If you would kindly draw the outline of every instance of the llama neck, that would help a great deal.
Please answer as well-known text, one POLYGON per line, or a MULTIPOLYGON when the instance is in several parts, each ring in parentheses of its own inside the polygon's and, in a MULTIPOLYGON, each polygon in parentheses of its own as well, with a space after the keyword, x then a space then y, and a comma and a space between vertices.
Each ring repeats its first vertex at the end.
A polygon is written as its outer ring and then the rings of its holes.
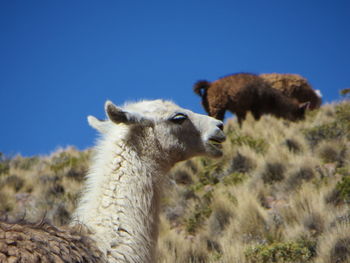
POLYGON ((106 141, 104 145, 100 146, 95 159, 95 163, 91 168, 87 181, 87 189, 73 218, 87 226, 91 231, 95 240, 109 262, 153 262, 158 233, 159 200, 161 180, 168 169, 160 164, 153 161, 146 156, 142 156, 122 143, 111 144, 106 141))
POLYGON ((275 112, 276 116, 280 117, 289 118, 287 117, 291 115, 290 114, 297 111, 298 107, 298 106, 292 99, 286 98, 282 98, 282 95, 281 98, 276 100, 276 110, 275 112))
POLYGON ((265 103, 264 106, 269 108, 265 110, 268 111, 266 112, 273 114, 278 117, 288 118, 289 117, 291 113, 295 112, 298 108, 298 104, 296 103, 291 99, 279 93, 279 91, 274 91, 276 90, 271 89, 270 99, 270 103, 265 103))

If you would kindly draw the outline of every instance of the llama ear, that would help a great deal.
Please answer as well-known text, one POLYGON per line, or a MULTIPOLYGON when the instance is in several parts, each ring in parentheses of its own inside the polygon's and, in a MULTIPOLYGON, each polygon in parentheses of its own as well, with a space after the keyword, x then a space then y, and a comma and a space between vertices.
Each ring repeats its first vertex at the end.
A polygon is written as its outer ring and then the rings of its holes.
POLYGON ((106 101, 105 106, 105 110, 106 114, 110 120, 118 124, 121 123, 126 123, 127 121, 127 119, 126 112, 122 111, 123 110, 119 108, 110 101, 106 101))
POLYGON ((322 94, 320 90, 318 89, 316 90, 315 91, 316 95, 320 98, 322 98, 322 94))
POLYGON ((88 122, 90 126, 102 133, 106 133, 108 129, 107 128, 106 121, 104 121, 100 120, 95 117, 90 115, 90 116, 87 117, 88 122))
POLYGON ((140 115, 136 113, 133 113, 125 111, 115 105, 110 101, 106 101, 105 106, 105 110, 108 117, 111 121, 117 124, 123 123, 126 124, 136 124, 140 123, 144 124, 148 124, 150 121, 144 118, 140 115))

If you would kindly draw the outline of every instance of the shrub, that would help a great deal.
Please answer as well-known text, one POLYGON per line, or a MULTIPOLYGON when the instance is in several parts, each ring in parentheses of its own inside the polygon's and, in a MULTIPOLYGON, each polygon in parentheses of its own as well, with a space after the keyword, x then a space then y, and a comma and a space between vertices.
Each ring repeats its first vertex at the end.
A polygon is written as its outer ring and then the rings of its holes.
POLYGON ((87 167, 83 165, 79 164, 76 165, 71 167, 66 174, 67 177, 75 180, 80 182, 83 181, 87 172, 87 167))
POLYGON ((325 200, 326 203, 330 203, 334 205, 338 205, 342 204, 343 200, 340 194, 340 191, 336 188, 334 188, 331 192, 326 195, 325 200))
POLYGON ((23 170, 29 170, 35 165, 39 163, 40 161, 39 157, 33 156, 35 157, 25 157, 17 156, 13 161, 14 167, 23 170))
POLYGON ((12 188, 17 192, 24 186, 25 182, 22 178, 16 175, 11 175, 7 177, 6 177, 4 181, 3 180, 3 185, 6 185, 12 188))
POLYGON ((346 202, 350 202, 350 176, 344 176, 341 181, 337 183, 336 188, 336 189, 339 193, 340 197, 346 202))
POLYGON ((198 203, 195 207, 194 211, 186 221, 186 231, 191 234, 194 234, 204 221, 206 219, 210 216, 212 211, 209 205, 199 204, 198 203))
POLYGON ((221 249, 219 243, 214 240, 208 238, 206 239, 207 247, 208 251, 213 252, 213 251, 218 253, 214 256, 218 259, 220 258, 221 254, 221 249))
POLYGON ((318 144, 322 141, 325 140, 338 139, 342 138, 345 134, 345 131, 338 126, 340 125, 336 122, 331 122, 329 123, 323 124, 316 126, 312 128, 305 129, 304 128, 303 133, 306 138, 311 146, 312 147, 316 146, 318 144))
POLYGON ((324 218, 318 213, 313 212, 307 215, 306 216, 303 221, 305 228, 309 230, 313 235, 313 236, 321 234, 324 230, 325 229, 325 225, 324 218))
POLYGON ((326 162, 336 162, 338 158, 338 153, 337 149, 332 147, 333 146, 327 145, 325 145, 319 149, 319 154, 323 161, 326 162))
POLYGON ((336 217, 330 225, 331 227, 335 227, 340 224, 342 224, 346 225, 346 224, 350 225, 350 209, 347 213, 336 217))
POLYGON ((309 167, 301 167, 294 175, 294 176, 303 180, 308 181, 314 178, 315 175, 313 169, 309 167))
POLYGON ((232 217, 233 216, 231 211, 223 206, 217 206, 215 207, 214 207, 209 219, 209 226, 211 233, 215 234, 219 234, 223 231, 230 221, 232 217))
POLYGON ((2 191, 0 191, 0 216, 3 216, 3 214, 7 215, 6 214, 14 209, 16 204, 14 198, 12 198, 6 193, 2 191))
POLYGON ((202 248, 203 249, 196 249, 191 247, 191 249, 186 250, 183 256, 184 261, 180 261, 180 262, 199 263, 204 263, 208 262, 208 255, 206 251, 202 248))
POLYGON ((290 152, 294 153, 298 153, 302 152, 302 145, 300 143, 293 139, 286 139, 284 143, 287 147, 290 152))
POLYGON ((80 182, 84 180, 86 172, 87 172, 87 162, 89 159, 90 152, 83 152, 78 154, 78 156, 74 156, 68 152, 61 152, 58 156, 54 156, 51 161, 51 163, 49 167, 51 171, 53 171, 56 175, 63 174, 69 178, 77 181, 80 182))
POLYGON ((180 196, 186 200, 191 199, 193 199, 197 198, 197 197, 193 189, 191 188, 186 188, 180 192, 180 196))
POLYGON ((338 142, 331 141, 333 142, 327 142, 320 145, 317 150, 318 154, 322 160, 326 163, 336 163, 338 167, 340 167, 344 166, 348 159, 348 153, 347 144, 343 145, 338 142))
POLYGON ((342 125, 345 130, 349 131, 350 125, 350 102, 346 102, 344 103, 339 104, 335 107, 336 111, 336 118, 340 125, 342 125))
POLYGON ((283 163, 275 162, 272 163, 268 162, 265 167, 265 169, 262 175, 263 182, 269 184, 283 180, 285 176, 284 175, 286 168, 283 163))
POLYGON ((182 217, 184 213, 184 207, 180 205, 176 205, 174 206, 168 206, 164 208, 164 212, 165 216, 168 221, 173 222, 182 217))
POLYGON ((54 209, 53 213, 54 213, 53 217, 55 222, 55 224, 60 225, 64 225, 68 223, 69 223, 70 218, 70 214, 66 208, 63 204, 60 204, 54 209))
POLYGON ((50 169, 56 174, 63 170, 64 168, 73 166, 77 163, 78 159, 75 157, 71 157, 68 153, 64 152, 62 152, 57 156, 53 157, 51 162, 50 169))
POLYGON ((48 197, 55 197, 53 198, 60 196, 61 196, 65 193, 65 189, 64 188, 61 184, 57 182, 58 183, 54 183, 47 189, 47 193, 46 193, 48 197))
POLYGON ((311 167, 303 166, 305 167, 300 167, 296 172, 292 173, 290 177, 286 180, 286 188, 292 190, 296 189, 298 187, 305 181, 309 181, 315 178, 315 174, 312 168, 311 167))
POLYGON ((252 159, 243 155, 238 152, 233 158, 230 166, 228 170, 229 173, 234 172, 243 173, 247 173, 254 169, 256 165, 255 164, 252 159))
POLYGON ((3 174, 8 174, 10 166, 9 167, 9 163, 10 161, 6 158, 4 154, 0 152, 0 175, 3 174))
POLYGON ((231 133, 230 140, 232 145, 234 145, 241 146, 246 145, 255 151, 255 152, 260 153, 262 154, 266 152, 268 148, 268 143, 262 138, 255 138, 249 135, 243 135, 236 131, 234 131, 231 133))
POLYGON ((173 177, 176 183, 178 184, 182 184, 187 185, 192 184, 193 181, 191 175, 187 172, 183 170, 177 170, 177 171, 173 173, 173 177))
POLYGON ((303 130, 304 135, 309 142, 312 147, 316 146, 320 142, 323 140, 341 139, 340 138, 344 137, 348 139, 350 138, 350 103, 342 103, 335 106, 336 112, 335 120, 331 122, 326 123, 310 128, 303 130))
POLYGON ((273 262, 283 263, 307 262, 312 258, 312 254, 308 247, 302 242, 277 242, 279 243, 274 243, 266 245, 260 245, 248 247, 245 251, 245 254, 248 260, 253 263, 275 263, 273 262))
POLYGON ((9 163, 5 161, 1 161, 3 162, 0 162, 0 175, 3 174, 8 174, 9 170, 9 163))
POLYGON ((186 223, 186 231, 191 234, 194 234, 197 230, 210 215, 211 215, 212 211, 210 204, 211 204, 212 196, 212 191, 208 191, 208 192, 204 194, 202 198, 201 197, 200 202, 195 205, 193 213, 187 218, 186 223))
POLYGON ((343 176, 350 176, 350 167, 341 167, 336 169, 336 173, 337 173, 343 176))
POLYGON ((200 171, 197 175, 199 182, 199 184, 195 187, 198 188, 198 189, 206 185, 214 185, 218 183, 219 181, 219 177, 221 177, 223 173, 222 170, 222 166, 215 163, 204 161, 203 162, 203 166, 202 171, 200 171))
POLYGON ((184 165, 190 169, 193 173, 196 173, 198 171, 198 167, 196 166, 192 160, 189 160, 185 161, 184 165))
POLYGON ((345 263, 350 261, 348 261, 350 258, 350 237, 346 237, 348 238, 340 238, 335 242, 334 246, 331 251, 330 255, 331 259, 331 263, 345 263))
POLYGON ((227 186, 230 185, 236 185, 243 182, 247 177, 246 174, 237 172, 236 173, 232 173, 228 175, 225 176, 222 180, 223 184, 227 186))

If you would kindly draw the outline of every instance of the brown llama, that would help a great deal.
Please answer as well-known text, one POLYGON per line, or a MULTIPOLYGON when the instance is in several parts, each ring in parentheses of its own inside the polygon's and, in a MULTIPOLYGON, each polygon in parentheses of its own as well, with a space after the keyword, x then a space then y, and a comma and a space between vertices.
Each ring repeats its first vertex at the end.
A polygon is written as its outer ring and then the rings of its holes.
POLYGON ((263 114, 270 114, 293 121, 296 121, 304 118, 305 112, 309 104, 308 102, 301 104, 286 96, 280 91, 270 87, 270 85, 257 75, 246 73, 238 73, 217 80, 211 83, 207 81, 198 81, 194 86, 194 92, 202 97, 202 104, 209 115, 219 120, 223 120, 227 109, 236 115, 240 126, 245 118, 247 112, 250 111, 257 121, 263 114))
POLYGON ((287 74, 271 73, 269 74, 264 74, 258 75, 261 77, 271 85, 271 87, 275 88, 279 90, 288 97, 296 99, 300 103, 306 102, 310 102, 310 109, 313 110, 319 108, 322 102, 321 94, 319 90, 314 90, 305 78, 297 74, 287 74))

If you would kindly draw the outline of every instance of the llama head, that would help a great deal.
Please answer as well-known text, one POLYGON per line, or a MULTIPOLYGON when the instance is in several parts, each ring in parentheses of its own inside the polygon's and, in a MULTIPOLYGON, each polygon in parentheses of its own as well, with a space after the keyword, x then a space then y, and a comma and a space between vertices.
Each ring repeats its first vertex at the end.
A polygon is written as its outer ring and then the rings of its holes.
POLYGON ((310 106, 310 102, 306 102, 298 104, 296 108, 287 114, 286 118, 292 121, 296 121, 303 120, 305 118, 305 114, 308 109, 309 111, 310 106))
POLYGON ((225 139, 225 135, 222 131, 223 123, 211 117, 195 113, 189 110, 184 109, 169 101, 159 100, 152 101, 143 101, 126 105, 122 107, 118 107, 108 100, 105 105, 105 110, 108 120, 102 121, 90 116, 88 118, 89 124, 110 139, 119 138, 142 155, 149 156, 158 160, 169 160, 171 164, 199 155, 206 155, 212 157, 219 157, 222 155, 221 144, 225 139))

